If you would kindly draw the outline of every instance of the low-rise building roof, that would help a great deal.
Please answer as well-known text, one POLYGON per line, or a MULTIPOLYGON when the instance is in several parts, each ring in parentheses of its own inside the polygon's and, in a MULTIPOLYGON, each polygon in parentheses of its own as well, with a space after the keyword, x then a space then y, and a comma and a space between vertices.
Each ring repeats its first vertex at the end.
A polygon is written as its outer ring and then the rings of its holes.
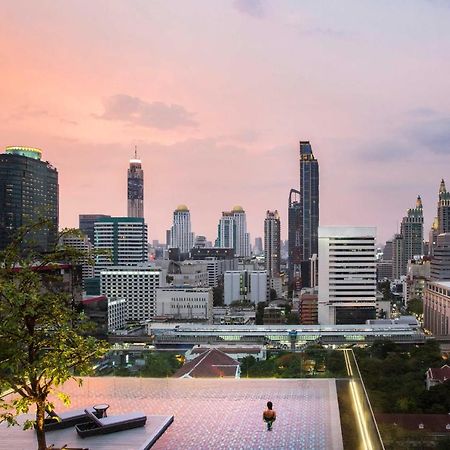
POLYGON ((226 377, 239 378, 239 363, 232 358, 221 351, 213 348, 212 348, 205 351, 191 361, 185 363, 173 376, 175 378, 217 378, 226 377))
POLYGON ((429 368, 427 372, 427 376, 430 380, 437 381, 442 383, 448 380, 450 380, 450 366, 446 365, 445 365, 440 368, 429 368))

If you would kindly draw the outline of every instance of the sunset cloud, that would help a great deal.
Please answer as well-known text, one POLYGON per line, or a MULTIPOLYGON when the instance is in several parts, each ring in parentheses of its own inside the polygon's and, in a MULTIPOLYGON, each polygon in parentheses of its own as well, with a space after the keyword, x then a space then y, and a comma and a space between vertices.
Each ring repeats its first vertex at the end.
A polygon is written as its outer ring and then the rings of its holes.
POLYGON ((261 18, 265 16, 265 12, 263 2, 262 0, 234 0, 234 7, 240 12, 256 18, 261 18))
POLYGON ((186 110, 183 106, 175 104, 167 104, 159 101, 153 102, 148 102, 136 97, 131 96, 124 94, 119 94, 107 98, 104 102, 104 113, 97 117, 107 120, 120 121, 130 124, 163 130, 167 130, 182 127, 189 127, 196 126, 197 122, 193 118, 194 114, 186 110))

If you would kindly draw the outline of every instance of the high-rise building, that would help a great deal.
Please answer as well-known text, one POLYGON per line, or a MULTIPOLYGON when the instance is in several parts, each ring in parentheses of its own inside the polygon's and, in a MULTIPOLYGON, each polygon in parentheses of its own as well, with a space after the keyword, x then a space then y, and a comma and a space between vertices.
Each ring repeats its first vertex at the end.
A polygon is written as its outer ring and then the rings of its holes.
POLYGON ((404 270, 404 260, 405 262, 404 253, 404 238, 402 234, 396 234, 394 236, 392 242, 392 278, 397 281, 403 275, 405 275, 404 270))
POLYGON ((318 162, 315 158, 309 141, 300 141, 300 196, 301 218, 301 225, 302 229, 300 246, 302 250, 302 261, 308 261, 311 256, 318 253, 318 237, 319 215, 319 167, 318 162))
POLYGON ((241 206, 235 206, 231 212, 223 212, 218 227, 218 237, 216 241, 216 247, 234 248, 236 257, 247 257, 251 255, 250 244, 250 236, 247 231, 246 216, 245 212, 241 206))
POLYGON ((433 256, 431 260, 431 270, 430 276, 432 280, 450 280, 450 233, 444 233, 437 236, 436 244, 433 256))
POLYGON ((319 227, 319 266, 318 311, 320 324, 360 324, 369 319, 375 319, 376 311, 377 274, 376 269, 376 227, 319 227))
POLYGON ((128 200, 127 205, 128 217, 144 218, 144 207, 143 203, 144 197, 144 173, 142 168, 141 161, 137 156, 137 151, 135 148, 135 155, 134 159, 130 159, 130 163, 128 171, 128 194, 127 198, 128 200))
POLYGON ((236 237, 235 250, 236 256, 245 257, 251 256, 250 243, 250 236, 247 230, 246 216, 245 212, 241 206, 235 206, 232 211, 234 217, 236 229, 236 237))
POLYGON ((23 241, 24 246, 31 246, 40 251, 48 251, 56 244, 58 229, 58 219, 59 215, 58 204, 58 171, 47 162, 41 160, 41 149, 26 147, 7 147, 5 153, 0 154, 0 250, 6 247, 20 227, 42 219, 49 222, 45 226, 28 234, 27 239, 23 241))
POLYGON ((227 248, 233 248, 235 251, 236 234, 235 223, 233 214, 230 212, 223 212, 218 227, 218 237, 216 241, 216 247, 227 248))
POLYGON ((256 236, 253 250, 253 254, 259 256, 257 255, 261 255, 263 252, 263 246, 262 239, 261 237, 257 237, 256 236))
POLYGON ((264 223, 264 245, 265 267, 269 277, 277 277, 280 273, 281 254, 280 235, 280 220, 278 211, 267 211, 264 223))
POLYGON ((420 197, 418 195, 415 208, 408 209, 407 214, 402 220, 401 225, 400 233, 403 237, 403 259, 401 271, 401 275, 406 275, 407 271, 407 263, 416 256, 423 256, 423 223, 424 223, 422 202, 420 197))
POLYGON ((193 248, 194 240, 194 236, 191 231, 191 227, 190 212, 186 205, 179 205, 176 209, 173 214, 173 223, 170 234, 170 247, 179 249, 181 253, 187 253, 193 248))
POLYGON ((450 232, 450 192, 447 191, 444 180, 442 178, 439 191, 438 212, 438 234, 446 233, 450 232))
POLYGON ((386 241, 383 251, 383 260, 386 261, 392 261, 393 255, 393 244, 392 240, 387 240, 389 241, 386 241))
POLYGON ((289 196, 288 219, 288 272, 289 288, 299 292, 302 286, 301 279, 301 275, 302 249, 301 245, 302 241, 302 213, 300 199, 300 191, 291 188, 289 196))
POLYGON ((432 257, 434 253, 434 251, 437 241, 437 237, 439 234, 439 230, 438 232, 439 227, 438 222, 438 217, 435 217, 432 224, 429 234, 428 251, 430 257, 432 257))
POLYGON ((147 226, 144 222, 143 218, 117 217, 112 217, 108 218, 101 218, 95 223, 94 230, 95 237, 94 240, 95 249, 101 252, 96 255, 95 268, 95 276, 99 277, 101 271, 113 266, 135 266, 144 263, 148 261, 148 243, 147 226))
POLYGON ((434 220, 431 228, 429 234, 429 254, 432 258, 434 251, 437 241, 437 235, 450 232, 450 192, 447 192, 444 179, 442 179, 440 184, 439 191, 439 195, 437 207, 437 214, 434 220))
POLYGON ((100 214, 79 214, 79 229, 86 235, 87 235, 91 243, 94 244, 94 225, 99 219, 104 218, 108 218, 112 216, 100 214))

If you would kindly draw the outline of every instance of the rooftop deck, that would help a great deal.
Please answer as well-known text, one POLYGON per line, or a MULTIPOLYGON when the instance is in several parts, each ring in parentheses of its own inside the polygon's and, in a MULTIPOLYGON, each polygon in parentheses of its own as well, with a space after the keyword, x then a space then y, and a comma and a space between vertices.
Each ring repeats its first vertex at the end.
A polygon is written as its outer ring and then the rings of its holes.
MULTIPOLYGON (((159 379, 106 377, 102 378, 85 378, 83 388, 78 388, 73 384, 68 384, 64 390, 71 395, 72 407, 77 408, 104 402, 110 403, 109 415, 142 410, 146 415, 175 416, 174 422, 152 448, 161 450, 180 449, 191 450, 228 449, 294 449, 339 450, 343 448, 335 381, 330 379, 306 379, 292 380, 270 379, 159 379), (277 412, 277 419, 271 432, 266 431, 261 416, 267 400, 271 400, 277 412)), ((25 434, 34 439, 34 431, 25 432, 17 428, 1 431, 0 449, 22 449, 17 445, 25 434)), ((101 449, 86 439, 82 444, 92 450, 101 449)), ((113 437, 119 439, 121 432, 110 435, 110 442, 114 442, 113 437)), ((119 447, 123 450, 134 447, 119 447)), ((28 445, 27 450, 35 447, 28 445)))

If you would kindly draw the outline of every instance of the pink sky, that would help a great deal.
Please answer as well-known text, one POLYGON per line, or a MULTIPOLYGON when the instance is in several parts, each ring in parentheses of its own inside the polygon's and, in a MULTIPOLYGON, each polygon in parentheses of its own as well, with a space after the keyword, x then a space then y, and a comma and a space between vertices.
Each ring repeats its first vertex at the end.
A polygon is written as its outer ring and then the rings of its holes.
POLYGON ((0 126, 1 145, 28 145, 43 148, 44 157, 59 169, 61 226, 78 226, 78 213, 126 214, 126 170, 136 144, 145 170, 145 214, 152 239, 165 240, 165 230, 170 227, 173 209, 181 202, 190 206, 193 230, 214 240, 220 213, 238 204, 245 208, 252 238, 262 235, 266 209, 279 209, 285 237, 288 190, 298 187, 298 140, 310 140, 320 164, 320 212, 322 225, 375 225, 380 242, 392 236, 407 208, 414 206, 416 195, 422 194, 426 218, 426 236, 434 215, 440 178, 445 177, 450 188, 450 76, 450 8, 445 0, 378 1, 344 0, 339 2, 246 0, 213 1, 38 1, 16 0, 3 3, 0 18, 0 96, 2 103, 0 126))

